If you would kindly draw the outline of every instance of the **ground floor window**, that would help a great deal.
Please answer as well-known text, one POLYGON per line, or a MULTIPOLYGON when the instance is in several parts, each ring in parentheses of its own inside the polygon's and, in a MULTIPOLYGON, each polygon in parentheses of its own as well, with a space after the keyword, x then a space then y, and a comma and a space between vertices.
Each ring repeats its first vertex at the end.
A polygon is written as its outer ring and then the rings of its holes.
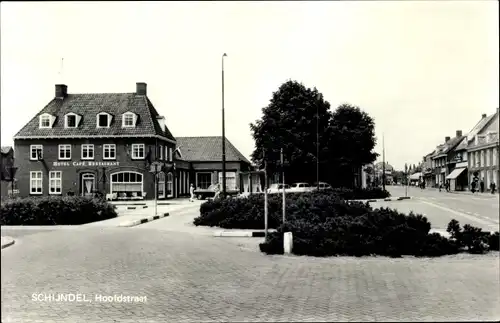
POLYGON ((157 175, 158 198, 164 198, 165 196, 165 173, 161 172, 157 175))
POLYGON ((49 194, 61 194, 62 192, 62 171, 50 171, 49 176, 49 194))
MULTIPOLYGON (((236 180, 236 172, 226 172, 226 189, 229 190, 235 190, 237 189, 236 180)), ((219 172, 218 177, 219 177, 218 180, 221 185, 222 185, 222 178, 223 180, 222 172, 219 172)))
POLYGON ((212 178, 212 174, 210 173, 203 172, 202 174, 201 172, 196 174, 197 178, 197 187, 201 189, 207 189, 212 183, 211 184, 212 178))
POLYGON ((167 176, 167 185, 166 190, 167 194, 169 197, 173 196, 173 175, 172 173, 168 173, 167 176))
POLYGON ((42 190, 43 178, 42 171, 31 171, 30 174, 30 193, 33 194, 42 194, 42 190))
POLYGON ((111 193, 116 193, 119 199, 120 198, 139 197, 143 195, 143 175, 139 173, 135 172, 129 172, 126 171, 122 172, 115 173, 111 175, 111 193))

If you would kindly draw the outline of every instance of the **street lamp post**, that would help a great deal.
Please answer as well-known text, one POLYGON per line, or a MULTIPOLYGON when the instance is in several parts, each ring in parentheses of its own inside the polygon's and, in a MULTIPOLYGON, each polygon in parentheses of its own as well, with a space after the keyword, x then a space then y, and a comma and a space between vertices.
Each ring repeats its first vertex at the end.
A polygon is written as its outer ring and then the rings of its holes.
POLYGON ((383 148, 382 154, 383 152, 383 165, 382 172, 383 170, 382 179, 383 190, 385 191, 385 184, 386 179, 385 168, 385 142, 384 133, 383 135, 383 144, 382 142, 383 148))
POLYGON ((228 57, 227 56, 226 52, 222 56, 222 186, 223 198, 227 197, 226 196, 226 161, 225 140, 225 122, 224 101, 224 57, 228 57))

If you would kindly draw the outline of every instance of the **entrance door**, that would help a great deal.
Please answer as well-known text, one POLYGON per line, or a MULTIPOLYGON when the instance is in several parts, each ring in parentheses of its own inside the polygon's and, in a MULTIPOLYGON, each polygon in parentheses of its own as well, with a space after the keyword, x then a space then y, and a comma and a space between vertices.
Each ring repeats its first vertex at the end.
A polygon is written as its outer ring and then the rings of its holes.
POLYGON ((165 173, 162 172, 158 174, 157 182, 158 188, 158 198, 165 198, 165 173))
POLYGON ((95 175, 91 173, 83 173, 81 179, 81 191, 83 196, 93 196, 93 193, 95 189, 95 175))

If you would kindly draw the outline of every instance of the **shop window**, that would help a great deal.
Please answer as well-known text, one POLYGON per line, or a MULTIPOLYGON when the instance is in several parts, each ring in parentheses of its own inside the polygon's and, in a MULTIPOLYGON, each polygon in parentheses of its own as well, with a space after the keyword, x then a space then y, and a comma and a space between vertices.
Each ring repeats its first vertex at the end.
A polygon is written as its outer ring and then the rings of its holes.
POLYGON ((203 189, 207 189, 212 183, 212 173, 198 173, 196 174, 197 182, 197 188, 203 189))

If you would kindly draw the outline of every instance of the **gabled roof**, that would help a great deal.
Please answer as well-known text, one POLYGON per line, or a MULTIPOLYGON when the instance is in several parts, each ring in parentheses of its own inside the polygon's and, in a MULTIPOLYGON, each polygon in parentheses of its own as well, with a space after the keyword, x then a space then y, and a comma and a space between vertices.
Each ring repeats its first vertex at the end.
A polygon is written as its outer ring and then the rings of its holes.
POLYGON ((481 119, 473 128, 468 134, 467 137, 468 142, 472 141, 474 138, 474 136, 478 134, 495 116, 498 112, 491 115, 481 119))
POLYGON ((158 113, 146 95, 138 95, 135 93, 86 93, 84 94, 69 94, 63 99, 54 98, 21 129, 13 138, 20 139, 34 137, 61 137, 76 136, 80 137, 101 136, 161 136, 176 141, 168 129, 164 132, 156 119, 158 113), (135 127, 122 128, 121 118, 123 113, 130 111, 136 113, 139 117, 135 127), (77 128, 64 128, 64 115, 71 112, 81 115, 82 119, 77 128), (99 112, 107 112, 113 116, 112 121, 109 128, 96 128, 96 117, 99 112), (39 116, 44 113, 48 113, 56 117, 53 127, 40 129, 39 126, 39 116))
POLYGON ((11 153, 9 152, 13 150, 13 147, 11 146, 1 146, 1 152, 2 154, 6 154, 11 153))
POLYGON ((448 153, 457 147, 457 145, 461 142, 464 137, 465 136, 460 136, 458 137, 454 137, 445 143, 442 153, 448 153))
MULTIPOLYGON (((189 161, 205 161, 220 162, 222 159, 222 136, 207 136, 205 137, 177 137, 177 146, 181 152, 182 156, 182 160, 189 161)), ((226 137, 225 143, 226 153, 226 162, 237 162, 242 161, 251 164, 249 160, 242 155, 231 143, 226 137)))
POLYGON ((455 149, 456 151, 463 150, 467 149, 468 145, 468 143, 467 136, 465 136, 456 147, 455 149))

